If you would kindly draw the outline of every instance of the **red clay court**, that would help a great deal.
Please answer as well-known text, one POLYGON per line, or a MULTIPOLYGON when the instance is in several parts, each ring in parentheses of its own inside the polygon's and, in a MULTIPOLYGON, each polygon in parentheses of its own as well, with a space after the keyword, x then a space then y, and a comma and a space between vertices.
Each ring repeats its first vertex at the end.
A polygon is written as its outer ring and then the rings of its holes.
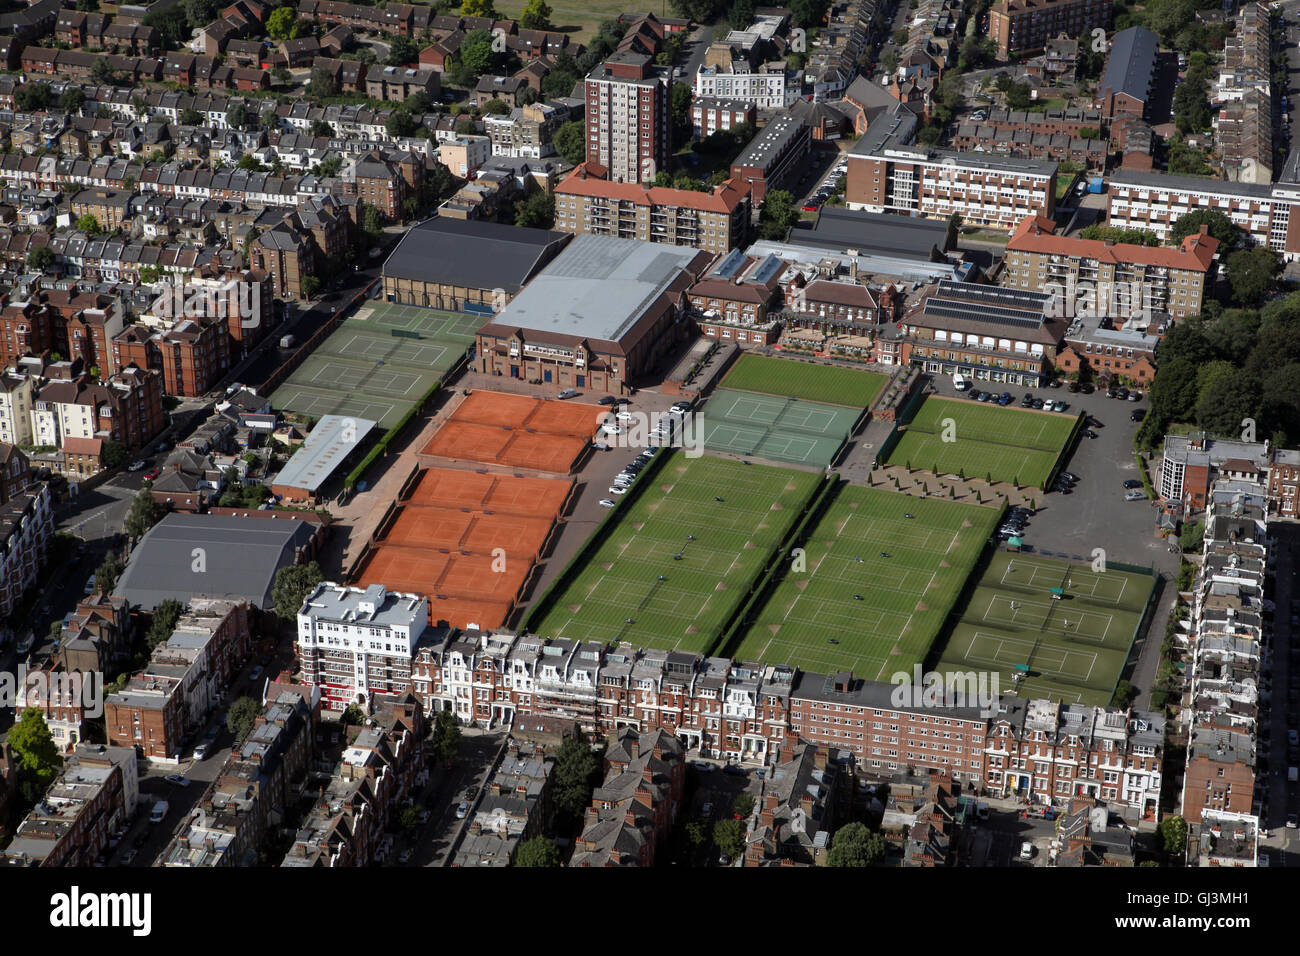
POLYGON ((422 471, 402 503, 438 506, 452 508, 469 508, 486 512, 529 515, 552 515, 560 512, 573 487, 570 481, 506 475, 498 475, 441 468, 431 468, 422 471))
POLYGON ((467 460, 554 473, 568 473, 594 433, 604 410, 599 406, 477 390, 470 394, 438 431, 421 452, 421 456, 459 460, 467 460))
POLYGON ((414 505, 401 507, 388 531, 378 538, 376 543, 492 554, 499 547, 508 555, 534 560, 538 555, 554 524, 554 516, 532 516, 505 514, 486 514, 433 506, 414 505))
POLYGON ((391 545, 373 548, 356 576, 361 587, 379 582, 391 590, 420 593, 429 596, 431 624, 446 621, 450 626, 463 627, 475 624, 481 628, 497 627, 504 623, 516 598, 532 567, 532 561, 507 557, 504 570, 493 570, 493 556, 441 552, 431 548, 418 548, 391 545))
POLYGON ((407 495, 376 533, 366 558, 354 577, 359 584, 382 583, 389 589, 424 594, 430 599, 430 623, 447 622, 450 626, 492 628, 504 624, 545 545, 573 489, 572 481, 489 474, 437 468, 420 471, 407 495), (503 548, 505 567, 492 553, 503 548))

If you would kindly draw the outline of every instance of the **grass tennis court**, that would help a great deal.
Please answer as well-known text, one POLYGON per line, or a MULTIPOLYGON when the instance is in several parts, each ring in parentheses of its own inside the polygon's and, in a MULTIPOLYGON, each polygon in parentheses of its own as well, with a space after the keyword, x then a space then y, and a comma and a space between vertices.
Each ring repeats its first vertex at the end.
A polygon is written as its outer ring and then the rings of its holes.
POLYGON ((795 360, 756 355, 743 355, 731 368, 721 383, 724 387, 852 407, 861 410, 873 404, 888 382, 888 377, 882 374, 843 367, 818 365, 795 360))
POLYGON ((1041 487, 1048 479, 1077 421, 1077 416, 972 403, 928 396, 889 456, 888 463, 945 474, 963 474, 967 477, 1014 482, 1020 485, 1041 487))
POLYGON ((821 479, 815 474, 708 457, 690 459, 675 453, 659 472, 572 581, 564 588, 535 630, 540 636, 602 641, 629 641, 638 646, 711 652, 729 618, 749 594, 773 549, 785 538, 821 479))
POLYGON ((908 670, 925 658, 986 543, 999 514, 995 509, 933 499, 922 499, 887 490, 842 484, 828 507, 801 545, 803 569, 793 565, 771 594, 736 651, 738 657, 795 665, 813 671, 851 670, 864 679, 886 681, 897 671, 908 670))
POLYGON ((936 671, 990 671, 998 673, 1002 690, 1015 689, 1021 697, 1042 697, 1094 705, 1108 705, 1126 661, 1135 630, 1141 620, 1154 583, 1149 575, 1110 569, 1094 572, 1089 562, 1074 562, 1009 552, 996 552, 953 630, 936 671), (1029 668, 1018 683, 1012 680, 1019 664, 1029 668), (1062 599, 1052 600, 1051 589, 1063 588, 1062 599))
POLYGON ((778 396, 719 388, 709 398, 701 414, 702 433, 706 450, 756 456, 768 460, 826 467, 830 463, 860 414, 856 409, 778 396))
POLYGON ((465 353, 483 319, 477 316, 376 301, 363 305, 315 349, 271 397, 273 407, 317 418, 329 413, 375 419, 383 429, 390 427, 465 353), (394 336, 394 330, 410 334, 394 336))

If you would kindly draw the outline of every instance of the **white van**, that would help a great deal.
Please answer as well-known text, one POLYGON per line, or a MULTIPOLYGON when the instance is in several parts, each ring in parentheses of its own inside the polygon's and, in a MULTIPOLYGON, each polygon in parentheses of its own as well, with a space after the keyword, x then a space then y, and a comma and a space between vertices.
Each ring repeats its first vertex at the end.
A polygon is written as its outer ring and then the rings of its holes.
POLYGON ((165 800, 156 802, 153 807, 149 819, 151 824, 161 823, 166 816, 169 810, 169 803, 165 800))
POLYGON ((971 386, 971 382, 962 373, 958 372, 953 375, 953 383, 956 390, 961 391, 968 390, 971 386))

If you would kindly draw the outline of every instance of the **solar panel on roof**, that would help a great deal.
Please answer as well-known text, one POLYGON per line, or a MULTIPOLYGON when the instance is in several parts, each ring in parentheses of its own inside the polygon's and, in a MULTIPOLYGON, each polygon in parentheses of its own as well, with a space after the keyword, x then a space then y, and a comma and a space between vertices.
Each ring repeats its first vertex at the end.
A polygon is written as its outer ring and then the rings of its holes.
POLYGON ((970 320, 1007 325, 1028 329, 1038 329, 1042 323, 1042 316, 1030 317, 1022 311, 1014 311, 991 306, 984 306, 968 303, 931 299, 926 305, 926 314, 947 318, 970 320))

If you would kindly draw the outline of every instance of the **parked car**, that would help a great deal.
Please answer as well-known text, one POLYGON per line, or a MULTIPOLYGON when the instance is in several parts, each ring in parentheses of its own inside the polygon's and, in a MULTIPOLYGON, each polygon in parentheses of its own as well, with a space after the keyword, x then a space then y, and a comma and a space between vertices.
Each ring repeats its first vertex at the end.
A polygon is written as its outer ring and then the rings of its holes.
POLYGON ((146 466, 146 462, 142 460, 137 460, 130 463, 128 470, 132 472, 143 470, 146 466))
POLYGON ((160 469, 155 467, 145 472, 143 476, 144 481, 151 482, 157 479, 161 473, 160 469))
POLYGON ((1125 490, 1130 490, 1139 489, 1143 487, 1143 483, 1139 480, 1135 479, 1124 480, 1123 486, 1125 490))
POLYGON ((604 498, 599 501, 598 504, 603 507, 614 507, 617 503, 613 500, 608 498, 604 498))
POLYGON ((625 494, 627 490, 627 486, 611 486, 608 490, 610 494, 619 495, 625 494))
POLYGON ((713 771, 714 765, 704 761, 695 761, 693 765, 696 771, 703 773, 708 773, 713 771))
POLYGON ((1068 482, 1074 483, 1079 481, 1079 477, 1073 473, 1068 471, 1064 471, 1060 473, 1060 477, 1064 478, 1068 482))
POLYGON ((469 809, 469 804, 465 801, 461 801, 457 807, 456 812, 456 819, 463 819, 467 816, 469 809))
POLYGON ((577 390, 573 388, 567 388, 562 390, 558 393, 557 398, 563 400, 571 398, 578 394, 577 390))
POLYGON ((1138 408, 1130 413, 1130 421, 1135 422, 1141 422, 1145 419, 1146 410, 1142 408, 1138 408))
POLYGON ((606 395, 598 400, 598 404, 605 406, 611 406, 616 404, 617 400, 614 396, 606 395))
POLYGON ((1024 841, 1022 844, 1019 855, 1020 860, 1031 860, 1034 855, 1034 846, 1032 842, 1024 841))
POLYGON ((1082 431, 1083 436, 1090 439, 1094 439, 1098 437, 1096 432, 1090 429, 1082 431))
POLYGON ((1124 499, 1127 501, 1143 500, 1147 497, 1145 493, 1141 491, 1130 491, 1125 494, 1124 499))
POLYGON ((190 785, 190 781, 182 775, 174 773, 173 774, 169 774, 164 777, 165 781, 176 786, 187 787, 190 785))

